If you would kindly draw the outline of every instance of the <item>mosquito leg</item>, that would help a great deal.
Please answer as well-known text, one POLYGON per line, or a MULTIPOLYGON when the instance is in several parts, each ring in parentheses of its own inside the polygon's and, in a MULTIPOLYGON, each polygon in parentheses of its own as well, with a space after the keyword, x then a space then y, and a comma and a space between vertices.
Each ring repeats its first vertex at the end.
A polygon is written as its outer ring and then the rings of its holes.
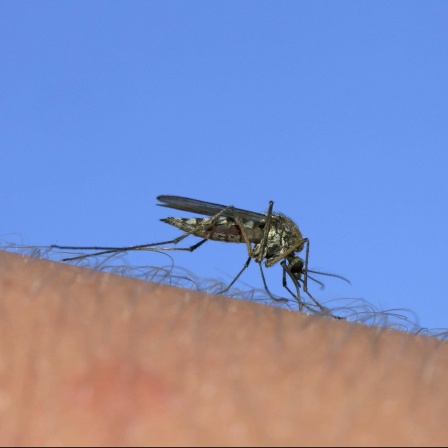
MULTIPOLYGON (((64 249, 75 250, 90 250, 101 251, 76 257, 66 258, 61 261, 71 261, 78 260, 94 256, 102 255, 117 252, 124 252, 136 250, 146 250, 150 251, 155 250, 174 250, 174 248, 163 248, 153 249, 154 246, 159 246, 169 244, 173 244, 175 245, 196 231, 196 229, 192 229, 192 230, 185 232, 178 237, 171 240, 148 244, 124 247, 112 247, 90 246, 68 246, 54 245, 50 246, 50 249, 59 249, 66 250, 64 249)), ((213 226, 215 221, 227 210, 234 207, 226 207, 214 216, 207 222, 206 226, 213 226)), ((186 250, 193 251, 206 241, 204 241, 188 248, 181 248, 176 250, 186 250)))
MULTIPOLYGON (((139 250, 155 251, 184 250, 192 252, 198 247, 202 245, 206 240, 204 240, 188 248, 155 248, 153 247, 168 244, 173 244, 175 245, 190 235, 194 233, 193 229, 171 240, 148 244, 124 247, 111 247, 89 246, 66 246, 54 245, 50 246, 50 249, 54 248, 58 249, 83 250, 99 250, 100 252, 62 259, 62 261, 72 261, 79 260, 95 256, 103 255, 111 253, 115 253, 139 250)), ((227 208, 211 218, 212 220, 216 218, 226 210, 227 208)))
POLYGON ((240 271, 228 286, 224 289, 218 292, 221 294, 227 292, 233 285, 238 279, 244 271, 249 265, 251 260, 251 259, 250 255, 243 267, 240 271))
POLYGON ((304 291, 308 294, 307 284, 308 276, 308 271, 309 251, 309 240, 307 237, 304 241, 304 244, 306 244, 305 263, 304 269, 303 270, 304 274, 304 278, 303 282, 304 288, 303 286, 304 291))
POLYGON ((270 201, 269 204, 267 215, 266 224, 264 230, 263 237, 261 242, 260 251, 257 258, 257 263, 258 261, 261 265, 261 262, 265 256, 264 252, 267 245, 268 236, 269 236, 270 225, 272 213, 273 205, 273 201, 270 201))
MULTIPOLYGON (((223 290, 219 292, 222 293, 227 292, 238 279, 249 265, 252 257, 253 259, 253 250, 244 226, 234 206, 228 206, 212 217, 207 223, 200 224, 206 228, 212 227, 219 217, 228 210, 232 211, 235 221, 240 229, 241 235, 247 247, 249 257, 241 270, 229 285, 223 290)), ((269 201, 269 206, 265 228, 263 236, 262 244, 260 253, 257 258, 259 263, 264 286, 270 297, 274 300, 284 300, 282 299, 277 299, 272 295, 267 286, 261 265, 261 261, 264 257, 264 251, 268 241, 270 223, 272 214, 273 205, 273 201, 269 201)))
MULTIPOLYGON (((303 283, 303 288, 304 292, 313 300, 313 302, 323 311, 327 310, 309 293, 308 288, 308 271, 309 249, 309 239, 305 239, 306 248, 305 265, 303 270, 304 274, 303 283)), ((295 278, 291 273, 291 277, 295 279, 295 278)))
MULTIPOLYGON (((313 302, 323 311, 327 310, 309 293, 308 288, 308 272, 309 250, 309 240, 307 237, 305 240, 306 247, 305 264, 303 271, 304 273, 303 284, 303 288, 304 292, 313 300, 313 302)), ((295 279, 295 277, 291 275, 291 277, 295 279)))
MULTIPOLYGON (((101 255, 138 250, 155 251, 171 251, 175 250, 180 251, 187 251, 192 252, 208 240, 206 239, 188 248, 176 248, 154 247, 169 244, 177 244, 188 236, 194 233, 197 229, 193 229, 171 240, 148 244, 124 247, 112 247, 90 246, 67 246, 53 245, 49 248, 76 250, 93 250, 100 251, 90 254, 86 254, 78 256, 65 258, 61 261, 75 261, 101 255)), ((248 238, 244 230, 244 227, 233 206, 225 207, 225 208, 212 217, 206 223, 202 224, 205 227, 212 227, 219 217, 227 210, 232 210, 236 220, 241 230, 242 235, 248 248, 249 255, 251 255, 252 249, 248 238)))
MULTIPOLYGON (((62 259, 62 261, 74 261, 83 259, 95 256, 104 255, 106 254, 123 252, 135 250, 152 251, 187 251, 192 252, 209 240, 204 239, 194 245, 190 247, 184 248, 167 248, 153 247, 162 244, 168 244, 172 243, 177 244, 173 242, 179 238, 175 239, 170 241, 137 246, 133 246, 121 248, 111 248, 108 250, 92 253, 94 254, 89 254, 66 258, 62 259)), ((51 247, 60 248, 71 248, 66 246, 58 246, 54 245, 51 247)))
MULTIPOLYGON (((288 273, 288 274, 295 286, 297 291, 297 295, 296 299, 298 300, 299 304, 299 310, 301 310, 301 306, 305 306, 309 311, 316 312, 314 310, 300 300, 300 286, 298 281, 296 277, 292 273, 284 260, 280 263, 284 270, 284 273, 288 273)), ((309 292, 305 287, 305 280, 303 280, 303 288, 305 292, 312 300, 316 304, 318 308, 326 314, 336 319, 341 320, 345 319, 342 317, 333 315, 329 310, 321 305, 309 292)), ((287 290, 292 294, 292 293, 289 289, 286 284, 286 274, 284 274, 284 285, 287 290)))
MULTIPOLYGON (((211 217, 209 221, 204 222, 200 225, 206 228, 213 227, 219 217, 224 213, 229 210, 231 211, 236 222, 240 229, 241 235, 247 247, 248 255, 253 259, 253 250, 245 228, 245 227, 233 205, 226 207, 218 213, 212 217, 211 217)), ((271 200, 267 216, 267 223, 266 228, 263 235, 264 247, 266 246, 267 242, 269 228, 272 212, 273 203, 271 200)), ((195 232, 196 230, 192 231, 195 232)))
POLYGON ((124 247, 112 247, 90 246, 71 246, 53 245, 49 246, 49 249, 56 249, 81 250, 114 251, 118 252, 121 251, 140 250, 144 250, 148 247, 150 247, 168 244, 176 244, 192 233, 188 233, 186 236, 182 235, 181 236, 171 240, 155 243, 151 243, 147 244, 130 246, 124 247))
POLYGON ((192 252, 201 246, 206 242, 208 241, 208 239, 204 239, 202 240, 189 248, 187 249, 191 252, 192 252))
POLYGON ((273 295, 270 291, 267 285, 267 284, 262 267, 262 265, 263 264, 259 263, 260 270, 263 282, 264 287, 270 298, 275 301, 282 302, 289 301, 286 299, 282 298, 278 298, 273 295))
MULTIPOLYGON (((109 250, 98 252, 96 252, 92 254, 79 255, 79 256, 63 258, 61 261, 65 262, 68 261, 73 261, 85 259, 90 257, 108 254, 121 252, 123 250, 119 250, 115 249, 113 250, 109 250)), ((63 246, 57 246, 53 245, 52 248, 67 248, 63 246)))
POLYGON ((283 261, 280 263, 283 269, 283 277, 282 281, 283 285, 292 296, 297 300, 299 308, 299 311, 302 311, 304 304, 300 296, 300 285, 298 281, 292 273, 289 268, 285 261, 283 261), (288 274, 296 288, 296 294, 293 293, 289 288, 287 284, 286 274, 288 274))
MULTIPOLYGON (((232 281, 224 290, 220 291, 221 294, 227 292, 238 279, 249 265, 253 254, 251 243, 248 237, 243 224, 238 214, 233 206, 228 206, 211 218, 211 220, 207 222, 202 224, 205 228, 212 227, 219 217, 228 210, 232 211, 235 221, 240 229, 241 235, 247 247, 249 257, 243 267, 237 275, 232 281)), ((272 200, 270 206, 270 210, 272 210, 272 200)), ((269 214, 268 220, 270 220, 270 212, 269 214)), ((267 290, 271 296, 270 292, 267 290)))
POLYGON ((243 267, 229 285, 224 289, 218 292, 222 294, 228 291, 248 267, 252 258, 252 247, 246 232, 244 226, 235 209, 234 206, 228 206, 215 215, 208 221, 201 224, 205 229, 213 227, 219 217, 223 214, 228 210, 232 211, 235 221, 240 229, 241 235, 247 247, 249 257, 243 267))
MULTIPOLYGON (((152 251, 168 251, 179 250, 192 252, 203 244, 208 239, 205 239, 198 243, 188 248, 173 248, 157 247, 162 245, 171 244, 175 245, 190 235, 195 233, 196 229, 192 229, 184 233, 178 237, 171 240, 148 244, 124 247, 112 247, 90 246, 68 246, 54 245, 50 246, 50 249, 75 250, 94 250, 98 252, 72 257, 63 258, 62 261, 74 261, 96 256, 122 252, 141 250, 152 251)), ((229 206, 224 208, 219 212, 201 225, 206 228, 208 227, 212 227, 220 216, 228 210, 232 210, 236 221, 240 228, 244 240, 247 246, 249 255, 252 255, 252 248, 250 242, 244 229, 244 227, 233 206, 229 206)))
MULTIPOLYGON (((256 260, 259 264, 264 287, 271 299, 278 301, 283 301, 284 299, 275 298, 269 290, 266 282, 262 268, 261 261, 264 257, 264 252, 267 242, 273 206, 273 201, 270 201, 268 210, 267 214, 267 218, 262 241, 261 245, 261 249, 258 255, 256 260)), ((233 206, 229 206, 228 209, 232 210, 234 218, 240 229, 242 238, 246 244, 248 251, 249 258, 243 268, 227 288, 220 293, 226 292, 236 281, 244 271, 249 265, 250 261, 253 256, 253 250, 243 224, 240 219, 236 211, 233 206)))
MULTIPOLYGON (((311 307, 300 299, 300 285, 297 279, 292 273, 289 268, 284 261, 281 264, 284 269, 285 287, 290 293, 298 302, 300 312, 304 308, 313 313, 316 313, 316 310, 311 307), (297 295, 294 294, 289 288, 286 283, 286 274, 287 272, 295 286, 297 291, 297 295)), ((340 319, 339 317, 333 315, 325 308, 319 303, 308 293, 307 293, 320 309, 326 313, 324 314, 329 314, 330 316, 335 318, 340 319)))
MULTIPOLYGON (((263 260, 265 254, 264 253, 267 245, 273 208, 273 201, 270 201, 268 209, 266 222, 259 252, 256 259, 259 264, 264 287, 270 298, 276 301, 284 301, 286 300, 277 298, 269 291, 262 267, 261 261, 263 260)), ((233 206, 227 207, 232 210, 235 220, 240 228, 242 236, 247 246, 248 250, 249 258, 243 268, 232 282, 223 292, 227 291, 235 282, 248 266, 253 255, 252 247, 245 231, 245 229, 236 211, 233 206)), ((299 297, 299 305, 301 310, 303 305, 299 297)), ((290 291, 289 291, 293 297, 298 298, 290 291)))
POLYGON ((323 311, 328 311, 328 309, 324 307, 310 294, 308 290, 305 290, 305 286, 304 289, 305 292, 319 308, 323 311))
POLYGON ((247 247, 248 253, 252 258, 252 247, 246 232, 243 224, 234 206, 231 205, 224 208, 213 216, 207 219, 205 219, 196 227, 186 232, 182 235, 176 239, 171 241, 159 244, 170 244, 168 243, 176 244, 180 241, 188 236, 188 235, 201 233, 200 230, 209 231, 214 227, 218 220, 222 215, 228 211, 231 211, 236 222, 240 229, 241 235, 247 247))
POLYGON ((242 222, 233 206, 229 206, 228 208, 233 211, 234 218, 240 229, 241 233, 241 235, 247 247, 249 257, 252 258, 252 247, 242 222))
MULTIPOLYGON (((295 297, 298 302, 300 311, 304 307, 310 311, 315 312, 315 310, 302 301, 300 297, 300 287, 299 280, 294 275, 289 268, 285 261, 280 263, 284 270, 284 282, 283 286, 295 297), (286 273, 288 274, 291 280, 295 286, 297 292, 297 296, 294 295, 287 285, 286 280, 286 273)), ((304 290, 308 296, 309 296, 319 309, 334 318, 338 319, 342 319, 341 317, 335 316, 326 308, 321 305, 309 292, 310 291, 304 289, 304 290)), ((305 282, 302 280, 303 284, 305 282)))

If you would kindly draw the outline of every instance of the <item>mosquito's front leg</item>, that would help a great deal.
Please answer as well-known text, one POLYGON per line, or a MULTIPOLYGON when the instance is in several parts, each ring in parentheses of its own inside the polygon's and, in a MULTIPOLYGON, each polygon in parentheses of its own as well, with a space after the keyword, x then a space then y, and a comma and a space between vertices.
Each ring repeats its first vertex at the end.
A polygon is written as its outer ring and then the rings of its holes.
MULTIPOLYGON (((315 312, 312 308, 302 301, 300 297, 300 286, 299 281, 284 260, 283 262, 282 260, 281 265, 284 271, 283 276, 283 285, 294 297, 294 295, 287 285, 286 278, 286 272, 288 274, 295 286, 297 291, 296 299, 299 305, 299 311, 304 307, 310 311, 315 312)), ((305 287, 305 280, 302 280, 303 285, 303 289, 309 297, 323 313, 332 317, 339 320, 344 320, 344 317, 336 316, 331 313, 330 310, 322 306, 309 292, 305 287)), ((307 274, 305 271, 305 278, 307 278, 307 274)))
MULTIPOLYGON (((308 271, 309 249, 309 240, 307 237, 305 240, 306 247, 305 264, 303 271, 304 273, 303 281, 302 279, 303 285, 303 289, 304 291, 313 301, 322 311, 329 311, 324 307, 309 293, 308 288, 308 271)), ((294 275, 292 275, 292 278, 294 278, 294 275)))
POLYGON ((300 296, 300 285, 297 279, 291 271, 289 267, 284 260, 280 263, 283 269, 283 274, 282 279, 283 287, 297 300, 299 308, 299 311, 302 311, 304 304, 300 296), (287 284, 286 273, 288 273, 288 274, 296 288, 296 294, 293 293, 289 288, 287 284))
POLYGON ((304 244, 306 244, 305 260, 304 273, 304 278, 303 283, 304 287, 304 291, 308 294, 307 284, 308 276, 308 270, 309 250, 309 240, 307 237, 304 241, 304 244))
MULTIPOLYGON (((284 260, 280 263, 283 269, 283 286, 295 297, 298 302, 299 306, 299 311, 305 305, 300 296, 300 280, 303 284, 303 288, 305 292, 322 311, 326 311, 326 309, 311 295, 305 287, 305 280, 298 278, 296 274, 291 271, 291 268, 284 260), (297 296, 294 295, 287 285, 286 277, 286 273, 288 274, 291 280, 296 288, 297 296)), ((303 269, 301 272, 302 274, 304 271, 304 278, 307 278, 307 274, 303 269)))

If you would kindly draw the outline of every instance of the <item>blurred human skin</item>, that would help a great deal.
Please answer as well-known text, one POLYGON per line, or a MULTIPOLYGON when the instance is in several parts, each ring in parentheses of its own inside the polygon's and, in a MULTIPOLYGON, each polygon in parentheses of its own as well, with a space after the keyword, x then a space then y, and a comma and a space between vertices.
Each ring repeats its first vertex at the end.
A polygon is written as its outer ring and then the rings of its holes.
POLYGON ((273 307, 194 292, 4 252, 0 252, 0 445, 244 445, 412 445, 446 445, 448 441, 448 343, 434 338, 413 335, 317 316, 310 316, 273 307))

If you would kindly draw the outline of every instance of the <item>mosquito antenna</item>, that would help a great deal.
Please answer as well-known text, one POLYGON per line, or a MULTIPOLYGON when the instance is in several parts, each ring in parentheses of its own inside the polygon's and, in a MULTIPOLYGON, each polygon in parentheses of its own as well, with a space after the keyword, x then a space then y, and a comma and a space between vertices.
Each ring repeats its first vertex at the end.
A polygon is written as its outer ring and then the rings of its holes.
MULTIPOLYGON (((310 272, 315 274, 333 277, 342 280, 351 285, 351 281, 346 278, 340 275, 329 273, 322 272, 309 269, 307 272, 310 272)), ((314 279, 313 280, 319 283, 321 283, 314 279)), ((309 277, 311 278, 310 275, 309 277)))
POLYGON ((324 289, 325 288, 325 284, 322 282, 316 279, 310 275, 308 275, 308 278, 312 280, 316 283, 319 284, 321 289, 324 289))

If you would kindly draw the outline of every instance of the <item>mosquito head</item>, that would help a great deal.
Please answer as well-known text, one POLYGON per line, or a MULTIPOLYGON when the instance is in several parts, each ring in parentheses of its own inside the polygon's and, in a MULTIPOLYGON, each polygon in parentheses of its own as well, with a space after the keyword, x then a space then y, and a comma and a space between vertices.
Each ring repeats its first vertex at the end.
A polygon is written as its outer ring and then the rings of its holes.
POLYGON ((304 268, 304 262, 302 258, 301 258, 293 252, 293 253, 289 254, 286 258, 288 262, 288 266, 289 270, 294 277, 298 280, 300 280, 302 276, 304 268))

